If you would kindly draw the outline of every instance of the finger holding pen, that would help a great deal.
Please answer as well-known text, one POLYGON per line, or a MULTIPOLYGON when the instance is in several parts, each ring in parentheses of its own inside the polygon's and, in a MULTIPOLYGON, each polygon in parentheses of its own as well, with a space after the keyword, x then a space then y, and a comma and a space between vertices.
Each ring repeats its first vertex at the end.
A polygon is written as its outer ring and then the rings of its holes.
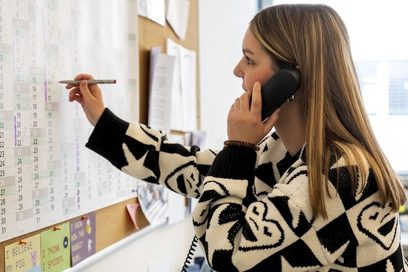
POLYGON ((105 108, 102 95, 101 90, 97 84, 88 84, 88 80, 94 80, 93 76, 86 74, 80 74, 75 77, 75 80, 80 81, 80 85, 74 84, 67 84, 65 88, 70 90, 69 93, 69 102, 76 101, 81 105, 88 120, 94 127, 102 114, 105 108))

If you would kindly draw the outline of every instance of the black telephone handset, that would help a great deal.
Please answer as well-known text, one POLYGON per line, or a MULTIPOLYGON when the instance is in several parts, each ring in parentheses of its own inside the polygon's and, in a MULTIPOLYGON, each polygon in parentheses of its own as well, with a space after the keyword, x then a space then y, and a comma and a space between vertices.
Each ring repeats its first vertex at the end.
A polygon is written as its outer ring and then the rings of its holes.
POLYGON ((261 88, 262 102, 262 118, 263 122, 267 118, 295 93, 299 86, 300 82, 300 75, 298 69, 294 68, 283 68, 275 73, 261 88))

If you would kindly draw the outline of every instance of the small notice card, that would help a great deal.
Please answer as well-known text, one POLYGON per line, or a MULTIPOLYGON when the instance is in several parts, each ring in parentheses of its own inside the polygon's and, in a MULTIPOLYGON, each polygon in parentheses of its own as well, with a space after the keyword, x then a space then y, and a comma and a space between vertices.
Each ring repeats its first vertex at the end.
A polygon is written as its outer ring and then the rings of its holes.
POLYGON ((41 247, 42 271, 47 272, 59 272, 65 269, 70 267, 70 235, 69 222, 61 225, 56 226, 52 229, 45 231, 41 233, 41 247))
POLYGON ((40 257, 40 234, 25 239, 15 243, 9 245, 5 247, 5 272, 41 272, 40 257))
POLYGON ((94 213, 92 213, 75 220, 71 221, 71 245, 72 267, 95 253, 95 232, 96 234, 95 220, 96 218, 94 213))
POLYGON ((128 213, 131 218, 133 223, 136 230, 139 230, 139 227, 137 223, 136 213, 137 209, 139 206, 139 204, 128 204, 126 205, 128 213))

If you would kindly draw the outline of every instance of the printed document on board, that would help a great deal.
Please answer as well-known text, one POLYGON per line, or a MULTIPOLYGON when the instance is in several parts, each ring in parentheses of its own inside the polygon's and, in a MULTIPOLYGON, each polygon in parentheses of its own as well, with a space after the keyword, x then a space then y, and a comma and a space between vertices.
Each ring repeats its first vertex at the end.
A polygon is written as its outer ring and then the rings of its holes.
POLYGON ((197 129, 197 109, 196 102, 197 104, 196 81, 196 53, 176 43, 170 39, 167 39, 167 54, 175 57, 175 62, 172 89, 172 98, 170 128, 174 130, 189 131, 193 131, 197 129))
POLYGON ((168 132, 170 131, 170 116, 172 105, 172 89, 173 83, 175 62, 176 57, 161 53, 156 49, 151 51, 152 56, 151 57, 151 79, 149 100, 148 121, 148 125, 153 128, 162 130, 168 132))

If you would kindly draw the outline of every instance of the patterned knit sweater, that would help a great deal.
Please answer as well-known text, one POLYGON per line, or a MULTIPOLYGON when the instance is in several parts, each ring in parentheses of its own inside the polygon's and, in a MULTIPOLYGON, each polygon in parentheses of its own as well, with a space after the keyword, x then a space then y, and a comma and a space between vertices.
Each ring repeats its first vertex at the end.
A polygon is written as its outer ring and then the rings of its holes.
POLYGON ((219 152, 210 150, 200 151, 198 147, 188 147, 168 142, 164 134, 141 124, 130 124, 122 120, 106 109, 97 124, 86 146, 104 157, 121 170, 139 179, 152 183, 161 184, 178 193, 200 199, 193 213, 193 223, 196 235, 207 256, 209 264, 217 271, 366 271, 375 272, 408 271, 400 243, 399 215, 390 211, 389 205, 381 204, 375 180, 370 174, 365 187, 352 194, 349 174, 342 158, 331 163, 329 178, 330 197, 326 199, 328 218, 313 218, 309 202, 307 169, 303 150, 295 156, 290 156, 278 136, 273 133, 265 139, 257 152, 245 147, 228 147, 219 152))

